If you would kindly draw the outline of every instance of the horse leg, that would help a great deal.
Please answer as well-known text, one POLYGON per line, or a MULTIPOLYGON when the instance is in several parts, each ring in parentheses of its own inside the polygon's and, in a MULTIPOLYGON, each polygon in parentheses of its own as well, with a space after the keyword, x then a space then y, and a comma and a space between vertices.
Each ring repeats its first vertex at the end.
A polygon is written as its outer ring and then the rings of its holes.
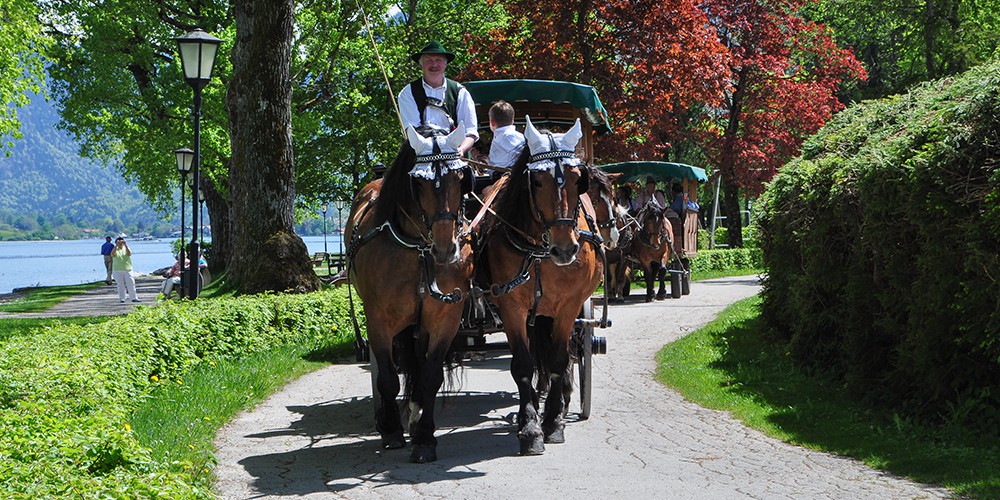
POLYGON ((568 407, 567 399, 572 396, 572 379, 567 376, 569 372, 569 353, 565 344, 556 345, 552 344, 546 360, 549 367, 550 389, 545 402, 545 409, 542 427, 545 443, 561 443, 565 442, 564 433, 564 421, 565 411, 568 407))
POLYGON ((650 302, 654 299, 655 293, 654 294, 655 282, 659 266, 655 261, 651 261, 648 266, 644 271, 646 284, 646 302, 650 302))
POLYGON ((377 374, 376 383, 380 400, 376 410, 375 419, 376 428, 381 436, 381 444, 384 448, 391 449, 402 448, 405 444, 405 440, 398 406, 396 400, 400 390, 400 386, 395 364, 392 358, 391 347, 391 342, 389 346, 373 349, 373 360, 377 374))
MULTIPOLYGON (((413 445, 410 457, 411 462, 420 463, 426 463, 436 461, 436 450, 437 440, 434 434, 436 427, 434 420, 435 402, 436 396, 444 380, 443 367, 447 346, 438 346, 428 351, 425 356, 418 354, 425 349, 418 349, 417 362, 413 376, 415 377, 410 402, 409 431, 413 445)), ((420 344, 426 343, 422 338, 420 344)))
POLYGON ((657 268, 656 275, 659 280, 659 288, 658 292, 656 296, 656 300, 665 300, 666 298, 665 279, 666 281, 667 268, 666 266, 662 266, 660 262, 655 262, 653 267, 657 268))
POLYGON ((518 388, 519 399, 518 430, 518 438, 521 455, 541 455, 544 451, 544 445, 542 429, 539 424, 539 417, 537 409, 537 396, 532 383, 532 378, 534 374, 534 362, 522 329, 519 336, 516 332, 507 332, 512 353, 511 374, 518 388))

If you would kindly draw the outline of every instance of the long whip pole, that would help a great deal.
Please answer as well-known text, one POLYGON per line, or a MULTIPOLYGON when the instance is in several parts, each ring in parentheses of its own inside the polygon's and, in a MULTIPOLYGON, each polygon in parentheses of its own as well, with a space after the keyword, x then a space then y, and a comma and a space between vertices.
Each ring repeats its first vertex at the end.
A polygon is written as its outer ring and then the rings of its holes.
POLYGON ((360 4, 360 0, 355 0, 364 22, 366 30, 368 34, 378 61, 380 69, 382 73, 389 92, 390 100, 392 104, 399 122, 401 134, 406 138, 405 129, 392 87, 389 81, 385 67, 381 57, 366 13, 360 4))

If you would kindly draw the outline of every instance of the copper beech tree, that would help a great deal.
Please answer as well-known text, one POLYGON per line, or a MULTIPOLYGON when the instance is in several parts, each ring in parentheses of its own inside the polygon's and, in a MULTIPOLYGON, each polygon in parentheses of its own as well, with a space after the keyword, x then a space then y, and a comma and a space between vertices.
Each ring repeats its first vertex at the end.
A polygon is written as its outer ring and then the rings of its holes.
POLYGON ((533 2, 517 1, 502 3, 511 21, 508 25, 479 36, 469 36, 468 47, 472 62, 459 77, 464 80, 518 78, 565 80, 594 86, 610 115, 616 133, 595 143, 595 155, 602 161, 665 158, 671 139, 684 124, 677 118, 697 103, 720 104, 726 82, 721 72, 726 70, 726 54, 706 16, 692 0, 660 0, 572 1, 538 0, 533 2))
POLYGON ((596 143, 595 154, 601 162, 640 159, 681 160, 699 156, 723 179, 731 245, 742 246, 739 212, 739 194, 757 194, 780 166, 796 155, 804 138, 818 130, 842 105, 835 96, 842 82, 865 77, 863 68, 849 50, 838 48, 823 26, 805 21, 798 14, 805 0, 777 0, 765 2, 750 0, 579 0, 565 3, 553 0, 520 1, 503 2, 510 19, 506 27, 468 38, 473 62, 460 77, 464 79, 531 78, 566 80, 593 85, 611 115, 616 133, 596 143))
POLYGON ((729 54, 728 89, 723 108, 718 113, 702 115, 703 146, 710 164, 716 168, 722 177, 725 219, 729 246, 743 246, 739 199, 741 191, 749 196, 758 194, 781 166, 797 155, 804 139, 819 130, 832 114, 845 106, 835 96, 843 82, 864 78, 865 71, 850 50, 838 48, 825 26, 805 21, 798 14, 806 0, 706 0, 703 4, 729 54))

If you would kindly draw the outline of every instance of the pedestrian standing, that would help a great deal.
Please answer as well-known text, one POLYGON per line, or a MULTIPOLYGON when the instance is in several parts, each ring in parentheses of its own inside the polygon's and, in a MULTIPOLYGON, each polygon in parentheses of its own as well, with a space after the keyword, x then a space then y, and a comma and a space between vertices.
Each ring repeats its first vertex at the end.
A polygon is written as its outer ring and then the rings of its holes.
POLYGON ((106 277, 105 281, 106 285, 112 285, 112 256, 111 254, 115 246, 112 242, 111 236, 106 236, 106 240, 101 248, 101 252, 106 270, 106 277))
POLYGON ((113 263, 112 264, 113 274, 119 298, 121 303, 125 302, 127 293, 132 302, 141 302, 136 293, 135 283, 132 273, 133 268, 131 258, 132 253, 123 236, 119 236, 115 241, 115 247, 112 251, 113 263))

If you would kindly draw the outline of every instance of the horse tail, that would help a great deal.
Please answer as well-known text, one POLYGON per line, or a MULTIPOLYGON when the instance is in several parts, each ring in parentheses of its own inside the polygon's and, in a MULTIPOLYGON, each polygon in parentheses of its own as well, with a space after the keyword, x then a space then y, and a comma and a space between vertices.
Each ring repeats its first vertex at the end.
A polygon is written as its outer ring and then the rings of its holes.
POLYGON ((400 373, 404 374, 403 394, 403 398, 408 401, 412 393, 417 367, 416 340, 414 336, 415 325, 410 325, 396 335, 393 341, 393 350, 394 360, 400 373))
POLYGON ((551 373, 548 362, 553 350, 553 337, 552 333, 553 325, 553 318, 545 316, 536 316, 534 325, 529 325, 527 331, 531 355, 535 365, 535 370, 538 382, 538 390, 543 391, 548 390, 551 373))
MULTIPOLYGON (((409 400, 412 393, 418 365, 417 340, 414 334, 417 325, 410 325, 397 335, 394 341, 394 359, 400 373, 404 374, 403 395, 405 400, 409 400)), ((445 355, 444 364, 445 377, 442 389, 446 391, 451 391, 460 386, 461 378, 456 373, 461 364, 460 357, 454 355, 450 349, 445 355)))

